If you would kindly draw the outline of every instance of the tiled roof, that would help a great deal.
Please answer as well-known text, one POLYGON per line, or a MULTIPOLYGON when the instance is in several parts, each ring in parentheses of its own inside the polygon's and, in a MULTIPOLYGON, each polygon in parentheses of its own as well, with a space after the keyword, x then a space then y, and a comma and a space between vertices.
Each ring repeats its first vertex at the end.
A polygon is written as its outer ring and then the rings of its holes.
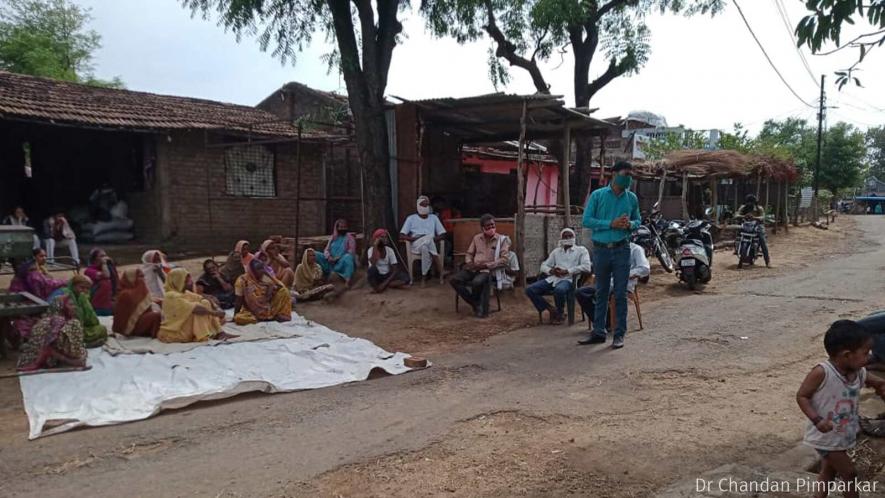
POLYGON ((103 88, 0 71, 0 119, 12 118, 118 129, 152 130, 194 129, 228 131, 266 136, 296 136, 297 129, 268 112, 252 107, 193 98, 162 95, 126 90, 103 88))

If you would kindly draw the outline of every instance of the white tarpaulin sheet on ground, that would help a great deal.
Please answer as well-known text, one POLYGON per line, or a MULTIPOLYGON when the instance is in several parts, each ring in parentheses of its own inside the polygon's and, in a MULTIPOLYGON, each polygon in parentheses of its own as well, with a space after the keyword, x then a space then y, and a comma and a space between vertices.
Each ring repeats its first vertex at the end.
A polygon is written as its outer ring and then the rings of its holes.
POLYGON ((85 371, 49 373, 20 377, 24 406, 30 422, 30 439, 66 431, 79 426, 100 426, 145 419, 164 409, 183 407, 198 401, 223 398, 250 391, 261 391, 273 393, 324 387, 367 379, 372 369, 379 368, 391 374, 398 374, 411 370, 403 364, 407 354, 387 352, 367 340, 354 338, 302 320, 293 314, 298 321, 297 337, 206 346, 168 354, 120 354, 115 356, 100 348, 90 349, 87 362, 91 369, 85 371))

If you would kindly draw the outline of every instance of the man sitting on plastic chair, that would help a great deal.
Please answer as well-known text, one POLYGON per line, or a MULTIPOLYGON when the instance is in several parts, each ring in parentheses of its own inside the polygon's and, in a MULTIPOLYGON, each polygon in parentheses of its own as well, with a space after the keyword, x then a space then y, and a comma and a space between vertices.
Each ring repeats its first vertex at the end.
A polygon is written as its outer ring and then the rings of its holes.
POLYGON ((561 230, 561 237, 558 247, 553 250, 547 259, 541 265, 541 273, 549 276, 545 278, 540 278, 534 283, 526 288, 526 294, 539 312, 548 311, 550 316, 550 323, 556 325, 564 322, 564 307, 569 293, 573 287, 572 276, 584 273, 591 273, 591 263, 588 250, 584 247, 575 245, 575 231, 569 228, 561 230), (555 308, 551 306, 544 296, 554 294, 555 308))
MULTIPOLYGON (((630 241, 630 268, 629 279, 627 285, 627 290, 628 294, 632 294, 636 287, 637 283, 641 280, 645 281, 650 275, 650 264, 645 254, 644 248, 630 241)), ((577 290, 575 296, 576 300, 580 305, 585 315, 587 315, 591 326, 593 322, 595 299, 595 285, 588 285, 577 290)))
MULTIPOLYGON (((441 270, 444 255, 440 255, 436 243, 443 238, 446 232, 438 217, 431 213, 430 202, 428 196, 420 196, 417 201, 417 213, 408 216, 400 232, 400 240, 411 242, 411 252, 416 255, 420 255, 421 261, 422 285, 435 261, 441 270)), ((411 275, 411 264, 408 269, 411 275)), ((442 282, 443 275, 439 275, 442 282)))
POLYGON ((504 269, 509 263, 509 240, 504 236, 496 232, 496 223, 494 217, 490 214, 484 214, 480 219, 482 232, 476 235, 470 245, 465 256, 465 262, 462 268, 451 278, 450 283, 460 297, 470 304, 478 318, 484 318, 488 316, 489 310, 489 296, 492 283, 500 287, 502 283, 501 279, 492 274, 504 273, 504 269))

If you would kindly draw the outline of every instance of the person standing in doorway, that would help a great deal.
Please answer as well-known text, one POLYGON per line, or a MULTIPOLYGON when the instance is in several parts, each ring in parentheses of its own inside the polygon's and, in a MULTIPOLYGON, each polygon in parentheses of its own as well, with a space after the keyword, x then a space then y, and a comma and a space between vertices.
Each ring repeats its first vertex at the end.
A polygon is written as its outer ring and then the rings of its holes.
POLYGON ((632 183, 632 165, 625 161, 619 161, 612 167, 613 177, 609 186, 595 190, 589 197, 583 218, 583 226, 592 231, 591 239, 593 244, 592 259, 593 268, 596 275, 595 309, 591 334, 578 344, 604 343, 606 339, 606 309, 609 299, 609 295, 613 285, 617 322, 611 348, 623 348, 627 325, 627 288, 630 272, 630 234, 639 227, 641 220, 637 196, 628 189, 632 183))

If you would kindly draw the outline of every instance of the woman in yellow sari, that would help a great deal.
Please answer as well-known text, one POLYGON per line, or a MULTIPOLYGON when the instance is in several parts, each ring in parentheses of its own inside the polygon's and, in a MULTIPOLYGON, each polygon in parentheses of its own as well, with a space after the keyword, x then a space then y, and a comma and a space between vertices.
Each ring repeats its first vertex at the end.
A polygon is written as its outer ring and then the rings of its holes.
POLYGON ((167 276, 165 284, 165 296, 162 306, 162 321, 157 337, 160 341, 169 343, 178 342, 202 342, 214 338, 224 338, 221 330, 225 315, 224 311, 219 310, 209 301, 202 296, 188 290, 192 285, 192 280, 187 271, 182 268, 175 268, 167 276))
POLYGON ((297 298, 299 302, 319 299, 335 290, 334 285, 327 283, 324 277, 322 267, 317 263, 315 250, 311 248, 307 248, 304 252, 302 258, 302 262, 298 265, 294 274, 294 287, 297 293, 297 298))
POLYGON ((275 320, 279 322, 285 322, 291 320, 292 306, 292 300, 289 291, 284 284, 269 274, 264 263, 256 258, 249 263, 246 273, 238 279, 235 285, 235 292, 236 298, 234 322, 238 325, 248 325, 263 321, 275 320))

